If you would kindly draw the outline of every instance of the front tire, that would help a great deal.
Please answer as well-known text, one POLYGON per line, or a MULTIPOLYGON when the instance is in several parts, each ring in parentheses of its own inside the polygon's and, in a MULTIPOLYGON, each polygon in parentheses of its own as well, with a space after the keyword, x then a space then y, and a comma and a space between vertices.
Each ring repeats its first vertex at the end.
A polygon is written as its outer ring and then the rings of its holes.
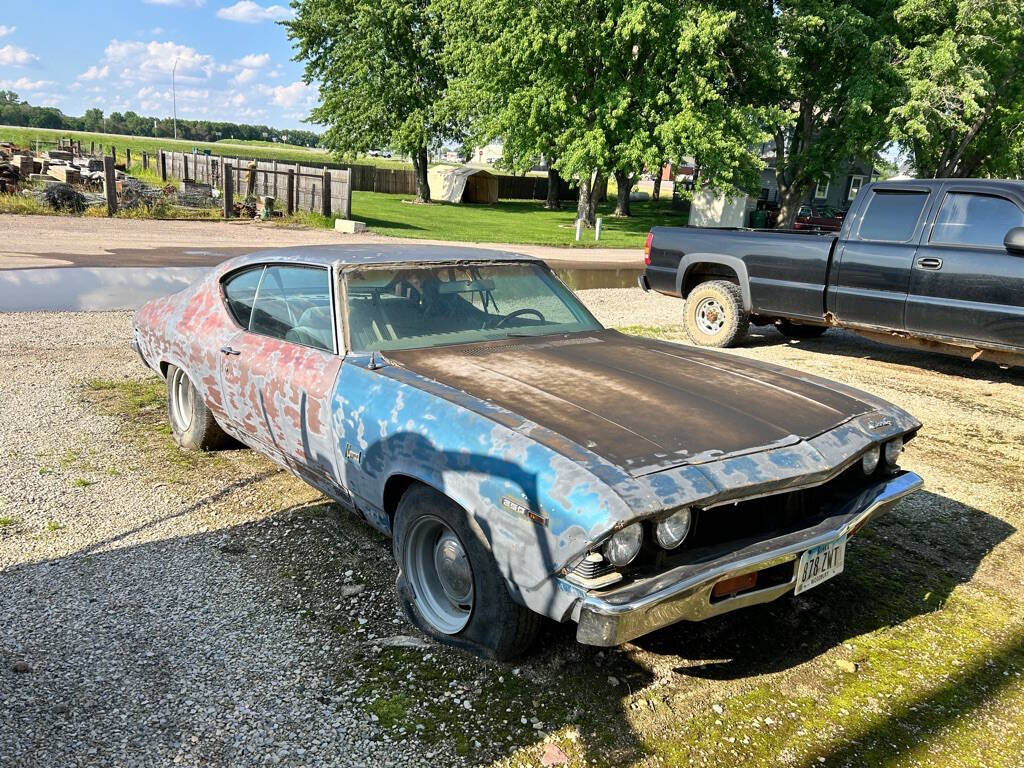
POLYGON ((483 535, 464 510, 442 494, 426 486, 414 485, 402 496, 394 520, 393 552, 399 567, 397 583, 399 599, 409 618, 418 628, 439 642, 462 648, 485 658, 507 660, 526 651, 532 643, 540 627, 541 617, 512 600, 483 535))
POLYGON ((746 335, 749 327, 749 314, 743 309, 742 295, 737 284, 722 280, 703 282, 691 290, 686 299, 685 309, 686 331, 692 342, 700 346, 722 348, 733 346, 746 335))
POLYGON ((173 365, 168 365, 166 376, 167 402, 168 417, 173 440, 184 450, 214 450, 226 444, 229 438, 217 423, 185 371, 173 365))

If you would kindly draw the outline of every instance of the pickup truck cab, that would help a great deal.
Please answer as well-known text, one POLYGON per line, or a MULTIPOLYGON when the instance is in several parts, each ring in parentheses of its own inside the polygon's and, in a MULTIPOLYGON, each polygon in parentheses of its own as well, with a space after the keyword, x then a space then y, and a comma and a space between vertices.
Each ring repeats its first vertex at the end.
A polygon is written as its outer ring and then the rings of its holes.
POLYGON ((805 338, 821 335, 831 326, 844 327, 878 340, 1014 364, 1024 363, 1024 181, 940 179, 874 183, 863 188, 836 233, 765 230, 656 227, 648 234, 642 288, 685 298, 686 327, 691 340, 702 346, 726 347, 741 341, 749 325, 775 325, 786 337, 805 338))

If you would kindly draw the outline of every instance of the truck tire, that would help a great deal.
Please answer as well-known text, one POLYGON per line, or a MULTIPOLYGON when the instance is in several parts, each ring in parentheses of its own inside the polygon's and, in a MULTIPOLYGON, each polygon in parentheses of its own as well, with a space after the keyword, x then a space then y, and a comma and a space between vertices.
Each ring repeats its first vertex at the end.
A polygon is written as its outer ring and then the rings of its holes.
POLYGON ((542 617, 515 602, 510 595, 482 533, 463 509, 441 493, 425 485, 413 484, 404 494, 398 504, 393 527, 393 552, 399 567, 397 589, 400 602, 411 622, 432 638, 442 643, 462 648, 484 658, 506 660, 527 651, 541 626, 542 617))
POLYGON ((808 324, 801 324, 783 320, 778 323, 776 327, 781 334, 789 339, 811 339, 820 337, 828 330, 827 326, 814 325, 808 324))
POLYGON ((699 284, 689 292, 685 304, 685 317, 687 334, 694 343, 701 346, 723 348, 732 346, 745 336, 749 327, 749 316, 743 307, 741 291, 736 284, 722 280, 714 280, 699 284))
POLYGON ((207 407, 185 371, 173 365, 168 365, 166 376, 167 406, 169 423, 173 440, 183 449, 211 451, 226 445, 230 439, 216 421, 212 413, 207 407))

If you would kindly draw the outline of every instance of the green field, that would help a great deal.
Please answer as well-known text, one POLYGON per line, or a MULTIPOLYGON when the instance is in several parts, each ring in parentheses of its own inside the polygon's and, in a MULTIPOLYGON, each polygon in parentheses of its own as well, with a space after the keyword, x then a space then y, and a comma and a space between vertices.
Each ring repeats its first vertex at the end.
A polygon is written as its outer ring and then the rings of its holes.
MULTIPOLYGON (((160 149, 190 152, 194 148, 231 156, 313 164, 337 161, 324 150, 270 142, 248 141, 229 139, 214 143, 110 134, 11 126, 0 126, 0 141, 8 141, 20 146, 34 147, 37 140, 44 143, 43 147, 52 147, 61 137, 81 141, 85 148, 92 142, 103 145, 105 149, 113 145, 120 156, 128 148, 136 155, 144 151, 154 153, 160 149)), ((389 168, 412 169, 411 164, 400 160, 365 157, 359 157, 354 163, 389 168)))
POLYGON ((632 217, 625 219, 612 218, 613 201, 600 205, 597 214, 603 218, 601 241, 595 243, 593 231, 584 231, 580 243, 575 242, 575 204, 568 200, 561 211, 545 211, 542 201, 503 201, 490 205, 439 204, 417 205, 406 202, 411 196, 364 192, 353 192, 352 218, 365 222, 371 231, 388 236, 472 242, 508 243, 562 246, 641 248, 651 226, 686 225, 686 214, 672 209, 667 201, 632 203, 632 217))

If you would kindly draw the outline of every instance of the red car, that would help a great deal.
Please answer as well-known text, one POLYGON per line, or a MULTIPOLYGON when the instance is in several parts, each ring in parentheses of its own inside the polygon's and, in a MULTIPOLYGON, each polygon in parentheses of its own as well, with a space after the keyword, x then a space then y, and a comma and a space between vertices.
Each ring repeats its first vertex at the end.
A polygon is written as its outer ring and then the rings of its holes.
POLYGON ((827 206, 815 206, 803 205, 799 210, 794 223, 794 229, 800 230, 831 231, 837 232, 841 229, 846 213, 845 211, 827 206))

